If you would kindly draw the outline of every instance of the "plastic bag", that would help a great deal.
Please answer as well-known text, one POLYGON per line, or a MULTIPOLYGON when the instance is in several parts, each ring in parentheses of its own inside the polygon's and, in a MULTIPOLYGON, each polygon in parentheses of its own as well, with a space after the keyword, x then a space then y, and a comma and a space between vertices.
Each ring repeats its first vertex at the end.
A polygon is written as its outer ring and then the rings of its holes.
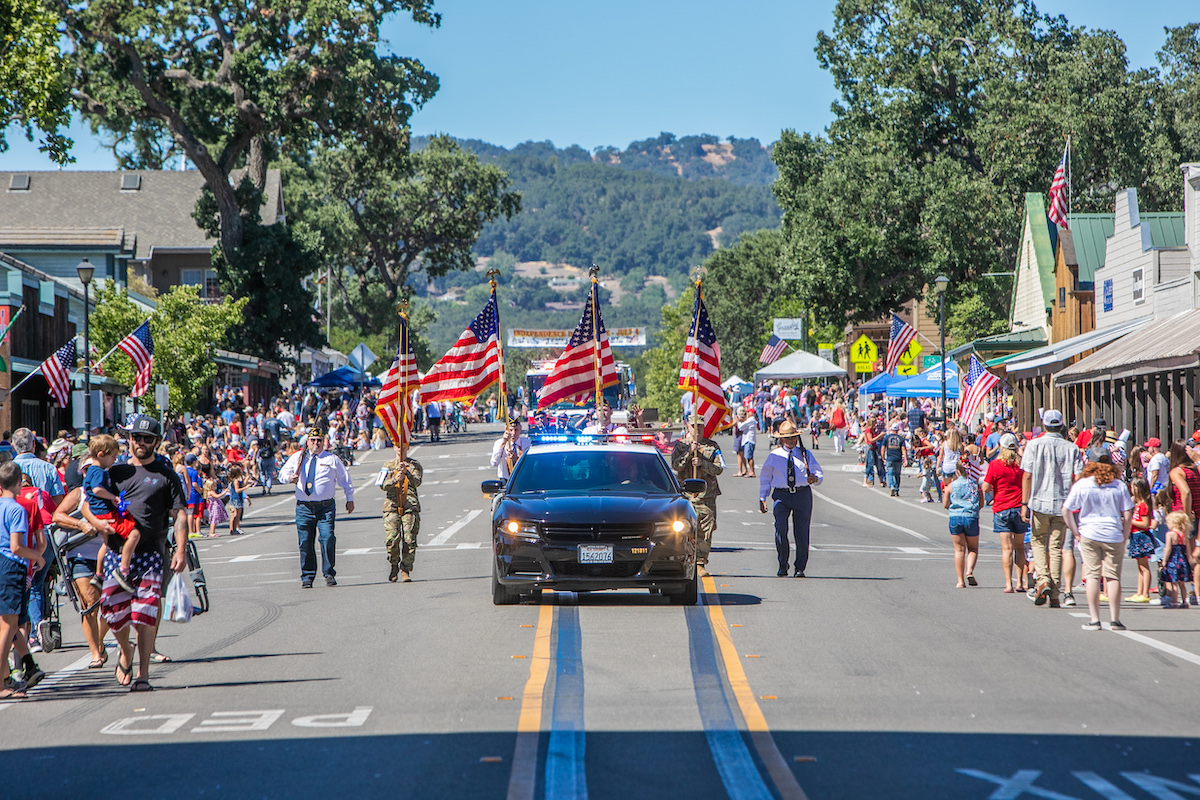
POLYGON ((194 605, 190 597, 187 585, 182 573, 176 573, 170 580, 164 600, 163 612, 166 619, 171 622, 186 623, 192 618, 194 611, 194 605))

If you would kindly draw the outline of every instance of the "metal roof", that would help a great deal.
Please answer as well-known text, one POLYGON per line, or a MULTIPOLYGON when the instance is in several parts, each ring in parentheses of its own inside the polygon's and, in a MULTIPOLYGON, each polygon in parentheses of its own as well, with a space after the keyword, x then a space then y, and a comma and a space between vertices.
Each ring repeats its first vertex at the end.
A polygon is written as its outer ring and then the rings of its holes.
POLYGON ((979 338, 951 350, 947 354, 949 358, 954 359, 967 354, 974 350, 982 354, 1007 350, 1019 350, 1023 351, 1046 345, 1046 335, 1043 328, 1028 328, 1020 330, 1001 333, 979 338))
POLYGON ((1151 234, 1151 246, 1157 248, 1169 248, 1186 247, 1186 240, 1185 217, 1183 212, 1150 212, 1138 214, 1141 224, 1149 224, 1151 234))
POLYGON ((1190 310, 1154 322, 1068 367, 1056 374, 1055 381, 1058 386, 1154 373, 1167 370, 1200 366, 1200 310, 1190 310))
POLYGON ((1088 350, 1104 346, 1110 342, 1142 327, 1150 322, 1150 318, 1144 318, 1086 333, 1034 350, 1022 354, 1009 360, 1006 364, 1006 371, 1011 375, 1032 371, 1038 371, 1066 361, 1088 350))
POLYGON ((1066 263, 1078 266, 1078 279, 1081 289, 1091 288, 1096 270, 1105 265, 1106 240, 1113 235, 1115 227, 1113 214, 1073 214, 1070 219, 1071 230, 1059 232, 1064 244, 1064 255, 1066 263), (1068 243, 1073 245, 1074 259, 1068 249, 1068 243))
POLYGON ((1030 227, 1034 259, 1037 265, 1044 304, 1048 309, 1055 298, 1055 256, 1057 229, 1049 220, 1046 210, 1045 199, 1041 192, 1030 192, 1025 194, 1025 212, 1026 222, 1030 227))

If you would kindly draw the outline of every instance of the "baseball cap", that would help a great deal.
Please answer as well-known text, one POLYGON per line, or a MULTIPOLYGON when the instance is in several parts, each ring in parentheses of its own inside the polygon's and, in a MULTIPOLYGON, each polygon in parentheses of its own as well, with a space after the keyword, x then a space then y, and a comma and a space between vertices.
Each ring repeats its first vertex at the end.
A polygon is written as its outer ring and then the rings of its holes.
POLYGON ((890 432, 899 432, 901 427, 898 422, 893 422, 890 427, 890 432))
MULTIPOLYGON (((1053 409, 1044 411, 1042 419, 1044 425, 1048 427, 1060 427, 1063 423, 1063 417, 1060 411, 1053 409)), ((1097 423, 1102 422, 1098 420, 1097 423)))
POLYGON ((1196 430, 1191 437, 1193 442, 1200 442, 1200 430, 1196 430))
POLYGON ((192 453, 188 453, 184 458, 185 464, 190 465, 196 463, 198 460, 198 456, 192 453))
POLYGON ((1144 446, 1147 447, 1161 447, 1161 440, 1155 437, 1151 437, 1145 441, 1144 446))
POLYGON ((1105 419, 1102 417, 1094 420, 1093 427, 1102 429, 1107 428, 1107 424, 1105 419))
POLYGON ((71 448, 71 457, 76 459, 88 454, 89 451, 87 443, 78 443, 71 448))
POLYGON ((1012 433, 1006 433, 1001 435, 1000 440, 1000 448, 1005 449, 1013 450, 1017 449, 1018 443, 1017 437, 1012 433))
POLYGON ((131 434, 148 434, 160 439, 162 435, 160 424, 158 420, 152 417, 144 415, 140 415, 134 420, 131 423, 127 429, 131 434))

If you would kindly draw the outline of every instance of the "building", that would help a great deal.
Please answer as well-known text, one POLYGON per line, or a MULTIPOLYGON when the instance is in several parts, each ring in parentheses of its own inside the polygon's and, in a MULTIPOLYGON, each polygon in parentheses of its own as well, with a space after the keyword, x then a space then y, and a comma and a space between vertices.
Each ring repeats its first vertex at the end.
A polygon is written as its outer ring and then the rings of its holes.
MULTIPOLYGON (((0 194, 0 249, 55 278, 77 287, 76 265, 84 255, 96 265, 96 278, 108 278, 124 286, 135 275, 161 293, 179 284, 202 286, 205 298, 220 299, 216 276, 210 265, 213 243, 191 217, 205 183, 199 171, 171 171, 87 172, 81 171, 0 172, 0 185, 8 188, 0 194)), ((268 170, 260 219, 265 225, 285 221, 280 171, 268 170)))

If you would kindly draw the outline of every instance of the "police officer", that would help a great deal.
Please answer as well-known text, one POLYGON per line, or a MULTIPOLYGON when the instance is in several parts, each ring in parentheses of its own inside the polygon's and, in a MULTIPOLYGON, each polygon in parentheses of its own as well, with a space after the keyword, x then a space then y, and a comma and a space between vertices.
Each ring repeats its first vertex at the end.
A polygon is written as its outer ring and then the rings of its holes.
POLYGON ((768 456, 759 472, 760 488, 760 511, 765 514, 768 510, 767 497, 769 493, 773 499, 776 544, 779 566, 777 577, 787 576, 790 545, 788 531, 789 515, 792 519, 793 531, 796 542, 795 577, 804 577, 808 559, 812 505, 811 485, 820 484, 824 474, 816 459, 802 445, 797 427, 788 420, 781 424, 776 434, 780 443, 768 456))
POLYGON ((407 455, 407 443, 395 448, 396 457, 385 463, 381 470, 378 483, 386 494, 383 504, 383 517, 386 536, 385 547, 391 567, 388 580, 410 582, 415 559, 420 522, 420 505, 417 490, 423 480, 423 467, 419 462, 407 455))
POLYGON ((716 527, 716 498, 721 494, 716 477, 724 471, 725 464, 718 444, 710 438, 700 437, 693 442, 694 425, 689 421, 686 425, 687 437, 676 442, 671 455, 671 466, 680 481, 693 478, 700 478, 706 480, 707 486, 703 495, 686 495, 698 516, 697 566, 706 569, 712 540, 716 527))

